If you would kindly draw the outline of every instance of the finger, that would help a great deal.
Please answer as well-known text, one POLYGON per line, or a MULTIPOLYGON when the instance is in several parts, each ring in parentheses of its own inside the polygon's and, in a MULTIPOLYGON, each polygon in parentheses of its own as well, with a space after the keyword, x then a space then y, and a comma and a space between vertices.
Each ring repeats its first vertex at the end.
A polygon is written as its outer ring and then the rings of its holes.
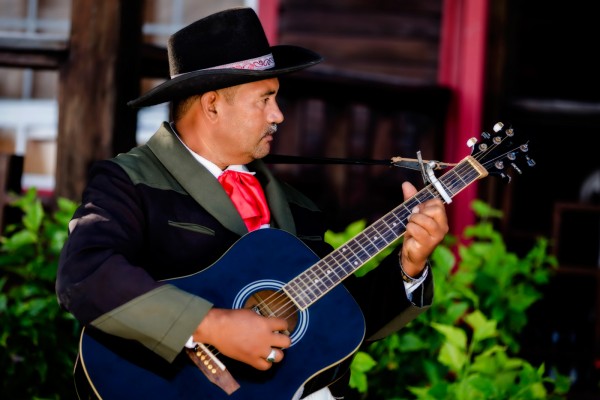
POLYGON ((271 368, 274 362, 275 362, 279 359, 276 354, 276 352, 271 353, 271 349, 269 351, 262 354, 256 361, 251 364, 254 367, 259 370, 265 371, 271 368))
POLYGON ((269 317, 268 319, 269 321, 271 330, 275 332, 287 331, 288 329, 288 324, 287 320, 283 318, 269 317))
POLYGON ((415 214, 411 217, 410 222, 407 226, 407 235, 415 241, 409 243, 412 245, 420 245, 411 248, 418 249, 424 248, 428 251, 439 242, 443 239, 446 229, 438 224, 438 222, 433 218, 423 214, 415 214))
POLYGON ((427 202, 420 204, 412 209, 409 221, 414 221, 413 218, 417 218, 419 222, 420 221, 424 222, 429 221, 441 226, 446 225, 447 221, 444 205, 441 201, 437 200, 430 200, 427 202))
POLYGON ((407 200, 414 196, 417 192, 417 190, 414 185, 407 181, 402 183, 402 188, 404 199, 405 200, 407 200))
POLYGON ((271 339, 272 346, 281 349, 289 348, 291 345, 291 339, 287 335, 279 333, 280 332, 275 332, 271 339))
POLYGON ((265 371, 269 369, 273 366, 273 363, 265 360, 264 358, 260 358, 253 364, 252 365, 257 369, 263 371, 265 371))

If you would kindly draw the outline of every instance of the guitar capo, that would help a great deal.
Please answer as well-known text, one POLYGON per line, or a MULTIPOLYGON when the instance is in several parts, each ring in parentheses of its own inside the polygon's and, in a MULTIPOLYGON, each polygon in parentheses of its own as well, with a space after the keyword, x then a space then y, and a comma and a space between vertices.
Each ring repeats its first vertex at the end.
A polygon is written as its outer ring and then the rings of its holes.
POLYGON ((421 171, 422 177, 425 185, 430 184, 434 187, 446 203, 449 204, 452 202, 451 197, 446 191, 433 172, 435 170, 440 170, 447 167, 452 166, 452 164, 444 163, 433 160, 424 161, 421 156, 421 152, 417 150, 417 162, 413 159, 404 159, 400 157, 392 157, 392 165, 421 171))

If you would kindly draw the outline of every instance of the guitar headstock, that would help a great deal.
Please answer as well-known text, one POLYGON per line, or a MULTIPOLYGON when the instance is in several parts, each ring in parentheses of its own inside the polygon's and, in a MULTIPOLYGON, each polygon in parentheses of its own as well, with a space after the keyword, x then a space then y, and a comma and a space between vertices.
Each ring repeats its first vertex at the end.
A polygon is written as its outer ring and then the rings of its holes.
POLYGON ((506 169, 510 168, 520 174, 525 167, 534 167, 535 161, 527 154, 529 151, 529 145, 527 140, 519 141, 515 138, 515 133, 512 127, 505 127, 501 121, 494 125, 493 129, 494 133, 483 132, 479 141, 474 138, 469 139, 467 145, 472 148, 471 155, 487 170, 490 175, 496 175, 510 182, 511 178, 506 169))

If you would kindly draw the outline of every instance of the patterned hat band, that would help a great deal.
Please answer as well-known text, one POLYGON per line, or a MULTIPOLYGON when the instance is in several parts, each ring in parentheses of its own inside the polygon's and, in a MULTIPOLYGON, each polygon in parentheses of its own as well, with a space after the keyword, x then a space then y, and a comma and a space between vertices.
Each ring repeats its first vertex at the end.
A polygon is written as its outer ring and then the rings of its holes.
POLYGON ((217 66, 203 69, 199 70, 182 73, 171 76, 171 79, 194 72, 205 70, 222 69, 235 69, 258 70, 265 70, 270 69, 275 67, 275 62, 272 54, 270 52, 269 54, 251 59, 236 62, 217 66))

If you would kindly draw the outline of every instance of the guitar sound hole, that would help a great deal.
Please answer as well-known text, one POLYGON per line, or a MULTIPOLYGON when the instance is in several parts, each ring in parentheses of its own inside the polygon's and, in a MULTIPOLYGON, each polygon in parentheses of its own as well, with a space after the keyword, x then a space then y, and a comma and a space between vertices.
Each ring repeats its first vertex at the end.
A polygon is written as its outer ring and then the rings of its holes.
POLYGON ((249 297, 245 304, 245 308, 253 309, 258 313, 266 317, 270 317, 272 316, 287 319, 288 323, 288 331, 282 333, 289 335, 295 330, 298 322, 298 310, 292 301, 281 291, 266 290, 256 292, 249 297))

